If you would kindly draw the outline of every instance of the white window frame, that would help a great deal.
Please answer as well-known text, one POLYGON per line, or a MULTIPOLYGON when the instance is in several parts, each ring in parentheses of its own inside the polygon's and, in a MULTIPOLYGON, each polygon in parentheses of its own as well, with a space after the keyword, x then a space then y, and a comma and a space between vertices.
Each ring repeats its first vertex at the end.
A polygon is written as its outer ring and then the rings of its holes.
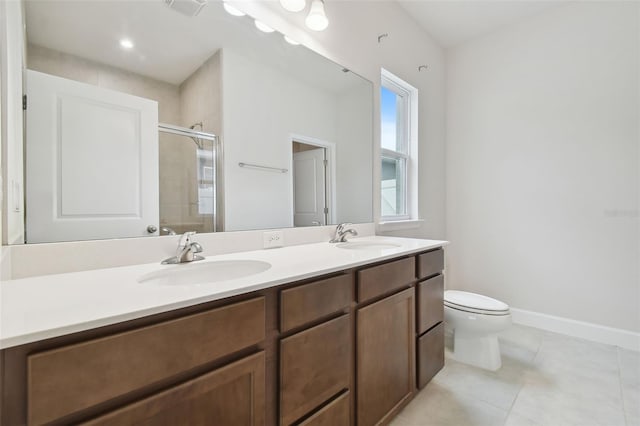
MULTIPOLYGON (((403 116, 403 120, 397 123, 396 132, 403 142, 404 152, 382 148, 382 139, 380 143, 380 155, 379 162, 381 166, 383 157, 400 161, 405 166, 402 174, 404 194, 402 194, 401 200, 404 205, 404 214, 383 216, 381 211, 380 223, 381 227, 392 224, 386 228, 395 228, 401 223, 412 225, 418 223, 418 181, 417 177, 418 169, 418 90, 414 87, 385 69, 381 69, 381 86, 397 94, 403 100, 399 104, 399 115, 403 116)), ((380 185, 380 197, 382 197, 382 189, 380 185)), ((381 178, 379 184, 383 184, 381 178)))

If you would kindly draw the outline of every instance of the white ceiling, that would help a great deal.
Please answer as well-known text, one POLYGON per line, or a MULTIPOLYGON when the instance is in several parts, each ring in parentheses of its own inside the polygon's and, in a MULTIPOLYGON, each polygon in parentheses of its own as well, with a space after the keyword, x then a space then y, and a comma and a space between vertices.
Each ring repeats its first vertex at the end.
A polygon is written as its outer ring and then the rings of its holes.
MULTIPOLYGON (((337 92, 365 81, 352 73, 342 73, 342 67, 302 46, 293 46, 285 42, 279 33, 266 34, 256 29, 249 17, 234 17, 225 12, 220 1, 211 0, 196 17, 185 16, 171 9, 161 0, 26 0, 26 32, 29 43, 66 53, 173 84, 178 85, 186 79, 220 48, 231 48, 257 62, 285 72, 297 79, 320 88, 337 92), (130 50, 122 50, 118 41, 125 37, 131 39, 135 46, 130 50)), ((256 69, 256 76, 261 71, 256 69)))
MULTIPOLYGON (((350 85, 349 79, 354 77, 337 71, 341 68, 303 47, 294 47, 285 43, 279 33, 265 34, 257 31, 248 17, 236 18, 225 13, 219 1, 210 0, 197 17, 187 17, 173 11, 160 0, 129 0, 125 2, 116 0, 26 0, 26 23, 29 42, 175 84, 180 84, 221 47, 240 49, 254 59, 282 68, 308 82, 337 91, 350 85), (135 42, 135 48, 124 52, 117 43, 121 37, 129 37, 135 42)), ((450 47, 567 2, 566 0, 506 0, 496 1, 474 0, 395 0, 443 46, 450 47)))
POLYGON ((437 0, 396 0, 442 47, 453 47, 477 37, 484 35, 557 6, 568 3, 568 0, 541 0, 537 1, 519 0, 488 1, 482 0, 437 0))

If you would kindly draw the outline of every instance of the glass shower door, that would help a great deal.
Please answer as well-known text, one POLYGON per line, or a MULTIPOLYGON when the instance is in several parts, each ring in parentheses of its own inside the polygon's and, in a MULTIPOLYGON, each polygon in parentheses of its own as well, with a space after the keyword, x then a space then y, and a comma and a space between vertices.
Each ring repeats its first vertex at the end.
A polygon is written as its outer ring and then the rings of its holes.
POLYGON ((160 218, 161 236, 173 231, 178 234, 190 231, 200 232, 217 232, 216 191, 217 158, 216 153, 217 139, 215 135, 170 125, 161 125, 159 129, 159 178, 160 218))

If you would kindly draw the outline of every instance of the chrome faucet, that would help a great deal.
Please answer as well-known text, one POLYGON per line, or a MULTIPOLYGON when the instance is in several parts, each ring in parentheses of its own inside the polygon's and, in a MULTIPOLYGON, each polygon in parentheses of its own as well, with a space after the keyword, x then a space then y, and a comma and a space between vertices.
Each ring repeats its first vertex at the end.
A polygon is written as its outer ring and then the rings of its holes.
POLYGON ((175 231, 172 228, 168 227, 161 227, 161 232, 163 232, 167 235, 177 235, 175 231))
POLYGON ((348 233, 353 236, 357 236, 358 234, 356 230, 352 228, 346 228, 352 225, 351 223, 341 223, 336 228, 334 236, 329 242, 332 243, 347 242, 346 237, 348 233))
POLYGON ((195 232, 185 232, 180 238, 177 250, 175 256, 166 259, 161 262, 163 264, 175 264, 186 263, 194 261, 203 260, 204 257, 196 254, 202 252, 203 250, 202 246, 198 243, 191 240, 191 237, 197 233, 195 232))

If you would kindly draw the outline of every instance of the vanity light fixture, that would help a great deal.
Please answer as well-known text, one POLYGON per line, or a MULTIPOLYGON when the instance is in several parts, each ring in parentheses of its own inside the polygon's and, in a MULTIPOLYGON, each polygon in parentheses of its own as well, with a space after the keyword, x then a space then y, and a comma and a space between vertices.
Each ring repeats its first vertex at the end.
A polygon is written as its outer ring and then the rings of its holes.
POLYGON ((303 10, 306 6, 306 0, 280 0, 280 3, 283 8, 288 11, 293 12, 299 12, 303 10))
POLYGON ((286 35, 284 35, 284 40, 288 43, 295 46, 300 45, 300 43, 286 35))
POLYGON ((317 31, 322 31, 326 29, 329 23, 325 13, 324 4, 324 0, 312 0, 310 11, 305 21, 306 26, 312 30, 317 31))
POLYGON ((265 32, 266 33, 271 33, 275 31, 274 29, 260 21, 256 19, 254 22, 255 26, 261 31, 265 32))
POLYGON ((246 14, 238 9, 230 5, 225 1, 224 3, 223 1, 223 6, 226 12, 233 16, 242 17, 240 16, 245 16, 246 14))
POLYGON ((120 40, 120 46, 124 49, 129 50, 133 48, 134 46, 133 42, 130 39, 124 38, 120 40))

